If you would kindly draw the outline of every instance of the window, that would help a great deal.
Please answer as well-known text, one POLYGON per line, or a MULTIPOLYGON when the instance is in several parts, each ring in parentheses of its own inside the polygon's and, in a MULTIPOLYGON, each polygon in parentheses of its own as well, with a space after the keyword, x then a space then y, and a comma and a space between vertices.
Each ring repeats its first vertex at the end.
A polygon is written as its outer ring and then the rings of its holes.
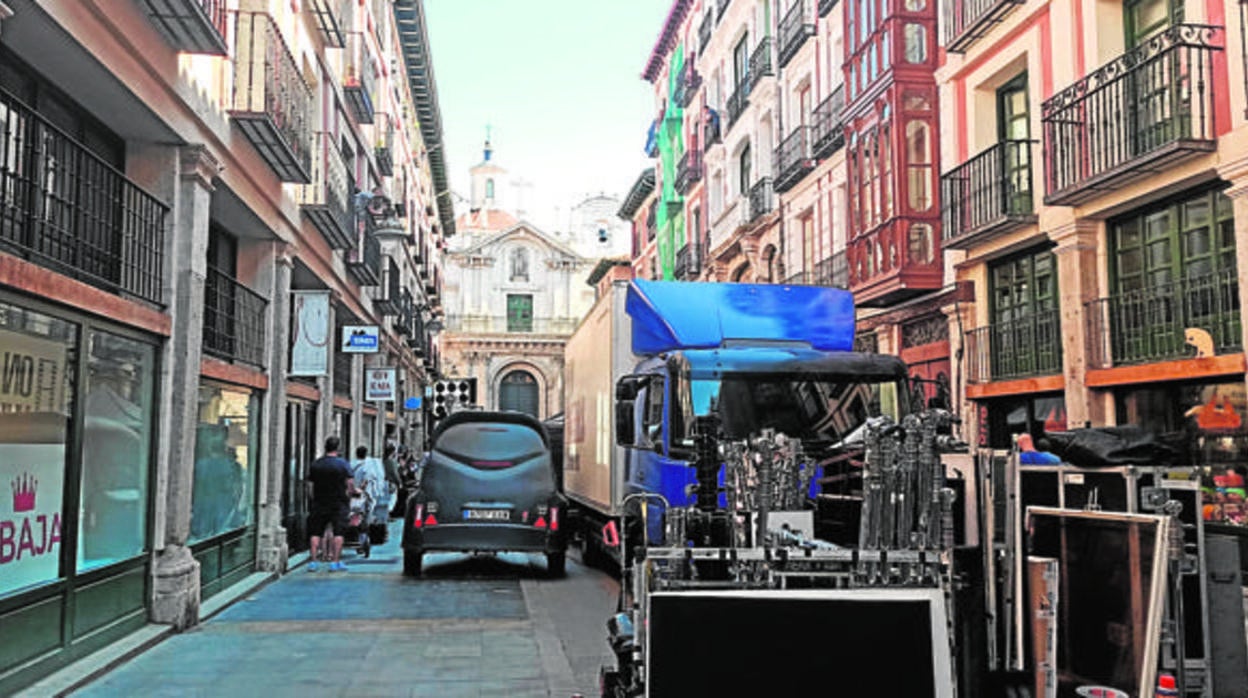
POLYGON ((991 328, 988 339, 991 352, 991 372, 993 379, 1032 375, 1052 374, 1061 372, 1061 334, 1057 312, 1058 300, 1056 258, 1051 249, 1046 248, 997 263, 989 268, 991 328))
POLYGON ((533 296, 526 294, 507 294, 507 328, 509 332, 533 332, 533 296))
MULTIPOLYGON (((1005 84, 997 91, 998 127, 999 141, 1028 141, 1030 136, 1027 74, 1025 72, 1005 84)), ((1030 147, 1026 142, 1004 146, 1004 178, 1008 188, 1006 202, 1009 213, 1029 213, 1032 209, 1032 198, 1030 183, 1030 147)))
POLYGON ((1171 24, 1183 21, 1183 5, 1175 0, 1130 0, 1124 4, 1124 17, 1126 45, 1128 49, 1141 45, 1146 40, 1167 29, 1171 24))
POLYGON ((743 196, 747 195, 751 186, 751 152, 748 143, 743 149, 738 159, 739 163, 739 193, 743 196))
POLYGON ((734 83, 734 89, 738 89, 740 85, 746 81, 748 73, 749 50, 748 41, 748 33, 740 39, 734 48, 733 57, 734 83))
POLYGON ((906 135, 908 178, 908 205, 912 212, 925 212, 932 206, 933 187, 931 182, 932 176, 932 145, 929 126, 925 121, 911 120, 906 125, 906 135))
POLYGON ((904 43, 905 59, 908 63, 917 64, 925 62, 927 58, 926 28, 921 24, 915 23, 907 23, 904 28, 904 43))
POLYGON ((191 541, 200 541, 253 523, 255 515, 254 501, 258 459, 258 427, 259 400, 257 396, 244 390, 204 384, 199 388, 199 421, 196 428, 192 498, 191 541))
POLYGON ((1118 293, 1153 289, 1183 279, 1194 280, 1220 272, 1233 272, 1236 268, 1235 243, 1231 200, 1219 191, 1203 193, 1157 207, 1130 214, 1110 223, 1114 286, 1118 293))
POLYGON ((491 178, 486 180, 485 185, 485 196, 487 200, 492 200, 495 196, 495 185, 494 180, 491 178))

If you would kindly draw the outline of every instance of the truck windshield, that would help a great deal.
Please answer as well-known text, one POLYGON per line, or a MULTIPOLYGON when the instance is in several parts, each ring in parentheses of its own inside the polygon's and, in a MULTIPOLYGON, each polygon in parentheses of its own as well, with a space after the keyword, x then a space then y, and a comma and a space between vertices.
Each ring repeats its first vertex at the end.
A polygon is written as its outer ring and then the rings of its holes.
POLYGON ((901 386, 892 378, 875 381, 820 380, 816 377, 798 380, 761 376, 730 376, 722 378, 680 381, 677 394, 680 414, 673 422, 673 440, 692 445, 691 427, 695 418, 713 415, 718 417, 725 436, 730 439, 745 439, 767 429, 827 447, 843 446, 860 438, 860 429, 868 418, 885 415, 899 421, 904 411, 901 386))

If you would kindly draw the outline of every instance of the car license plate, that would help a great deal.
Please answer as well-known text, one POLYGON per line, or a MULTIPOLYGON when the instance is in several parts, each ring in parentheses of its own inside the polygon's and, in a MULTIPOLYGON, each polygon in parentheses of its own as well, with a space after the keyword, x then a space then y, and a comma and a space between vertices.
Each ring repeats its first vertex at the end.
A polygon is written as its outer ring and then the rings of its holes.
POLYGON ((509 521, 510 517, 510 511, 505 509, 464 509, 463 514, 465 520, 509 521))

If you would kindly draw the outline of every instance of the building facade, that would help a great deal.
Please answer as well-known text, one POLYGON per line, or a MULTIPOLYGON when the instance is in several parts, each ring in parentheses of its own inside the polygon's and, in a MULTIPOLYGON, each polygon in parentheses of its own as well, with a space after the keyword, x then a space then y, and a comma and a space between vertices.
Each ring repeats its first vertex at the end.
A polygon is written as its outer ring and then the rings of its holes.
POLYGON ((183 628, 198 622, 200 603, 257 571, 284 572, 288 554, 305 546, 303 479, 324 438, 337 433, 348 448, 416 439, 420 418, 403 410, 405 395, 419 395, 437 363, 426 325, 440 313, 438 242, 454 232, 441 156, 440 130, 421 6, 413 0, 274 0, 131 2, 9 0, 0 37, 0 202, 0 475, 8 493, 0 505, 0 693, 9 693, 151 621, 183 628), (346 353, 341 338, 345 326, 365 326, 373 353, 346 353))
MULTIPOLYGON (((563 412, 563 351, 566 340, 593 302, 593 289, 584 284, 593 262, 577 253, 577 248, 593 248, 603 226, 594 225, 601 216, 586 215, 583 236, 550 234, 519 218, 500 206, 506 199, 507 171, 493 159, 493 149, 487 139, 482 161, 469 170, 473 193, 470 210, 457 219, 458 236, 448 248, 444 260, 447 313, 439 340, 443 376, 475 379, 477 406, 490 410, 516 410, 544 419, 563 412)), ((591 200, 585 210, 595 211, 602 206, 591 200)))

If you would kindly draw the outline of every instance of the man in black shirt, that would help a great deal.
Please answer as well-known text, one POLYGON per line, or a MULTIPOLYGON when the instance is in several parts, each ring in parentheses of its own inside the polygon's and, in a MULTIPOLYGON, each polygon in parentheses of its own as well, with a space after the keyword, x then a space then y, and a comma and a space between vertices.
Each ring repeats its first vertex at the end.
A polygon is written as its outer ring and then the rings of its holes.
POLYGON ((339 560, 343 544, 343 532, 347 529, 350 497, 356 490, 350 465, 339 456, 339 438, 331 435, 325 442, 325 455, 314 462, 309 469, 307 480, 311 493, 311 507, 308 519, 308 529, 310 533, 310 554, 309 571, 315 571, 319 568, 318 555, 321 551, 322 533, 327 533, 323 558, 329 560, 329 571, 346 571, 346 566, 339 560))

